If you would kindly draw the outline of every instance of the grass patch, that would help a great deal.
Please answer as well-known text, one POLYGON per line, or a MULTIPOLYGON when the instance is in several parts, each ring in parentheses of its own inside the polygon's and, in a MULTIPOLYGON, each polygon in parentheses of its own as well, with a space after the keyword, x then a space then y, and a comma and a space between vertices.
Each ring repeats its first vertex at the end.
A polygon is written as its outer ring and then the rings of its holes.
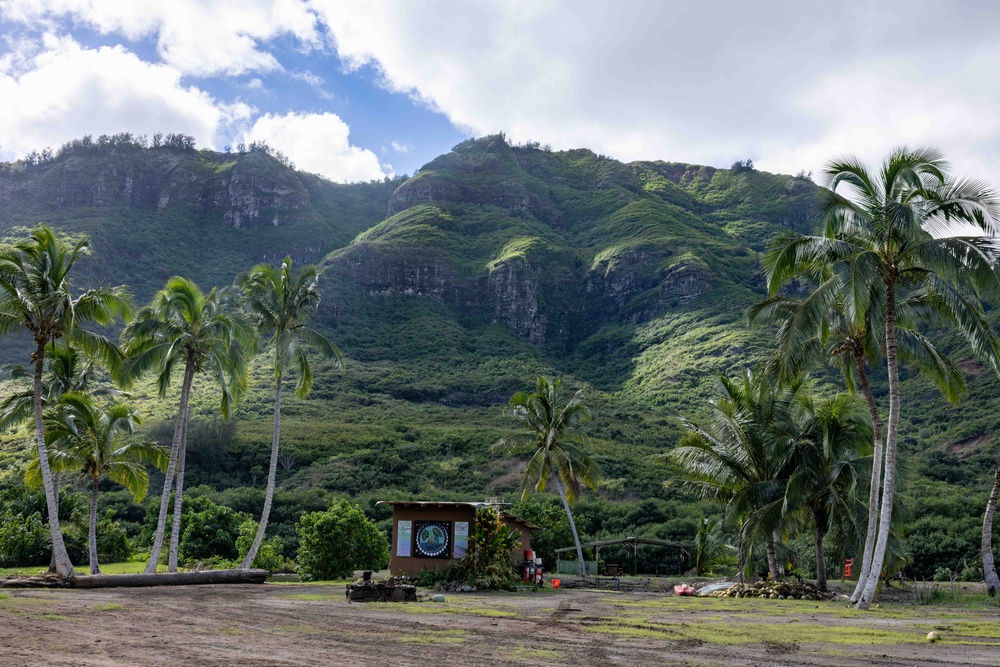
POLYGON ((759 644, 764 639, 770 642, 786 644, 800 644, 889 645, 926 643, 927 628, 915 627, 910 630, 888 630, 879 628, 845 627, 800 623, 790 625, 747 622, 735 624, 731 622, 661 623, 650 621, 644 622, 631 619, 607 620, 603 619, 596 623, 584 626, 585 631, 642 639, 667 640, 690 639, 716 644, 759 644))
POLYGON ((52 613, 47 614, 43 614, 38 616, 38 618, 48 620, 63 621, 70 620, 68 617, 52 613))
POLYGON ((380 603, 374 608, 392 611, 420 614, 425 613, 454 614, 498 618, 518 617, 518 612, 508 609, 489 608, 466 606, 470 603, 461 604, 451 603, 422 603, 386 602, 380 603))
POLYGON ((401 643, 417 644, 458 644, 463 643, 466 632, 460 629, 443 629, 427 632, 422 632, 415 634, 408 634, 397 637, 401 643))
POLYGON ((517 661, 544 660, 555 660, 561 658, 563 654, 559 651, 551 649, 542 649, 519 646, 509 655, 510 659, 517 661))
MULTIPOLYGON (((144 572, 145 562, 123 562, 117 563, 101 564, 101 574, 113 575, 122 574, 140 574, 144 572)), ((46 574, 48 570, 43 566, 0 568, 0 578, 37 576, 46 574)), ((75 567, 76 574, 89 575, 89 566, 85 565, 75 567)), ((156 572, 167 572, 167 565, 159 565, 156 572)), ((178 568, 182 571, 186 571, 186 568, 178 568)))
POLYGON ((283 594, 279 597, 290 599, 316 601, 331 601, 337 599, 343 599, 338 596, 327 594, 295 593, 290 594, 283 594))
POLYGON ((276 628, 276 631, 283 633, 294 634, 308 634, 312 635, 321 634, 325 634, 329 632, 329 630, 320 627, 309 625, 281 625, 276 628))
POLYGON ((95 611, 116 611, 125 609, 124 605, 116 603, 106 603, 95 605, 92 609, 95 611))

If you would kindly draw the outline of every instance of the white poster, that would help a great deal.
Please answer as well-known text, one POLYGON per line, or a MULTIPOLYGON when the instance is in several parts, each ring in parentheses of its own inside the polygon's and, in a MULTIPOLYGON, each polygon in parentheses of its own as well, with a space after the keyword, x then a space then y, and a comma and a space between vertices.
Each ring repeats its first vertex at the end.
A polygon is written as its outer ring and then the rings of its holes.
POLYGON ((412 522, 408 520, 400 520, 397 524, 397 557, 411 557, 412 528, 412 522))
POLYGON ((462 558, 467 555, 469 528, 469 522, 455 522, 454 527, 454 558, 462 558))

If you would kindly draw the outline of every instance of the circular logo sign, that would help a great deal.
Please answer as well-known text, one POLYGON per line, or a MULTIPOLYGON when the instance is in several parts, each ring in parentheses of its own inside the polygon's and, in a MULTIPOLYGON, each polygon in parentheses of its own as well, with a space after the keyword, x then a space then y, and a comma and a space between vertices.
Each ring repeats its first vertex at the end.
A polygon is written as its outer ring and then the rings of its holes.
POLYGON ((418 554, 429 557, 440 557, 447 554, 449 543, 449 535, 444 526, 438 523, 428 523, 418 528, 416 536, 416 543, 418 554))

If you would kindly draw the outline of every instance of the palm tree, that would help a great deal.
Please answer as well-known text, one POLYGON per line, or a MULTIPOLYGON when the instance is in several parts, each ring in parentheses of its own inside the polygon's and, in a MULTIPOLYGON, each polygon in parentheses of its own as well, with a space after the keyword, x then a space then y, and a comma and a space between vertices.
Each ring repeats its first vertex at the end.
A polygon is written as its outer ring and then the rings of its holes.
POLYGON ((538 376, 535 393, 516 393, 510 400, 508 414, 521 424, 522 429, 504 437, 492 447, 494 452, 512 456, 530 455, 522 480, 522 501, 531 491, 544 492, 550 480, 554 482, 568 519, 576 547, 580 577, 586 576, 582 549, 570 506, 579 497, 582 485, 594 490, 601 475, 600 467, 589 455, 589 439, 579 426, 590 419, 590 411, 584 403, 583 391, 579 391, 564 405, 560 405, 558 393, 561 381, 538 376))
MULTIPOLYGON (((955 325, 978 355, 989 360, 995 370, 1000 370, 1000 341, 983 316, 978 299, 1000 297, 1000 280, 994 268, 992 240, 986 237, 955 235, 957 222, 973 226, 988 233, 996 232, 998 204, 995 193, 982 182, 950 179, 940 152, 929 149, 910 150, 901 148, 891 152, 878 172, 873 172, 853 157, 836 160, 828 165, 829 190, 824 191, 825 232, 823 236, 789 236, 774 244, 763 258, 769 290, 773 296, 790 279, 798 275, 816 275, 816 266, 845 277, 856 313, 874 312, 883 315, 884 352, 888 374, 889 398, 878 531, 869 574, 858 600, 858 608, 867 608, 875 594, 886 553, 894 498, 900 403, 898 367, 900 342, 897 336, 898 305, 909 289, 919 293, 926 304, 955 325), (848 189, 848 197, 835 192, 842 184, 848 189)), ((860 321, 864 317, 854 316, 851 321, 860 321)))
MULTIPOLYGON (((118 397, 123 393, 111 386, 91 387, 97 369, 96 362, 64 341, 50 343, 46 350, 42 384, 42 408, 56 404, 64 393, 72 391, 83 391, 94 397, 118 397)), ((34 392, 32 384, 33 369, 11 363, 3 369, 10 380, 23 384, 23 388, 13 392, 0 403, 0 429, 8 429, 29 423, 33 418, 33 402, 34 392)), ((59 504, 60 472, 53 470, 53 484, 55 491, 57 512, 59 504)), ((54 572, 54 551, 51 567, 54 572)), ((37 485, 42 486, 40 478, 37 485)))
POLYGON ((173 277, 122 333, 124 359, 116 375, 126 387, 148 372, 154 374, 161 398, 165 396, 172 382, 175 368, 183 367, 179 407, 163 488, 156 532, 146 573, 155 573, 162 547, 172 486, 176 477, 173 520, 168 562, 169 571, 176 572, 183 488, 189 397, 194 376, 202 372, 209 373, 221 391, 221 414, 228 419, 230 406, 245 389, 247 356, 254 347, 252 331, 242 320, 227 309, 227 293, 213 288, 207 295, 192 281, 181 277, 173 277))
MULTIPOLYGON (((141 502, 147 492, 149 482, 146 464, 165 467, 166 457, 162 449, 155 445, 130 439, 135 425, 141 423, 134 409, 124 403, 114 403, 102 408, 92 397, 80 392, 69 392, 62 396, 60 402, 46 411, 47 440, 53 452, 53 468, 66 472, 75 470, 80 472, 91 487, 89 530, 90 574, 99 574, 96 527, 100 479, 105 476, 113 482, 125 487, 137 502, 141 502)), ((25 477, 31 483, 37 483, 40 469, 39 459, 35 459, 29 464, 25 477)))
POLYGON ((66 339, 113 364, 119 351, 107 338, 81 328, 89 322, 108 327, 119 317, 128 317, 131 313, 131 305, 125 287, 101 287, 88 290, 73 298, 69 276, 78 259, 89 251, 89 242, 86 238, 71 242, 59 237, 49 228, 40 226, 31 231, 28 237, 0 250, 0 335, 28 330, 36 347, 30 359, 34 365, 32 399, 41 479, 45 494, 51 535, 55 570, 60 576, 70 576, 75 572, 65 547, 59 523, 57 493, 50 469, 43 422, 43 373, 46 349, 53 342, 66 339))
POLYGON ((307 397, 312 385, 313 375, 303 342, 310 345, 324 357, 333 360, 338 369, 343 365, 343 355, 336 345, 306 324, 315 312, 320 298, 318 287, 319 273, 314 265, 308 265, 293 273, 291 257, 286 257, 278 268, 263 264, 256 266, 240 281, 246 309, 260 332, 270 337, 268 343, 272 346, 275 387, 273 439, 264 506, 255 539, 239 567, 245 569, 251 567, 265 535, 274 494, 279 452, 281 395, 283 378, 286 369, 294 368, 297 373, 296 396, 307 397))
MULTIPOLYGON (((882 360, 883 322, 880 309, 870 307, 861 313, 855 305, 849 281, 843 274, 830 271, 830 266, 809 267, 819 274, 815 276, 820 285, 807 299, 778 295, 752 307, 749 312, 750 323, 779 322, 778 349, 769 369, 779 382, 799 375, 814 361, 827 361, 839 369, 850 393, 861 391, 871 420, 874 445, 869 494, 868 521, 858 582, 852 597, 854 603, 859 598, 870 573, 879 515, 878 500, 881 488, 883 449, 883 425, 878 406, 871 388, 867 370, 882 360)), ((923 301, 924 293, 914 291, 897 302, 897 336, 900 359, 916 366, 935 383, 949 401, 956 402, 967 393, 966 379, 954 361, 937 350, 933 343, 918 332, 917 325, 933 314, 933 308, 923 301)), ((870 301, 878 301, 876 293, 870 301)))
POLYGON ((686 477, 685 486, 703 497, 716 499, 724 505, 727 517, 740 525, 738 576, 742 578, 747 553, 753 538, 762 538, 765 543, 770 577, 777 580, 778 569, 774 535, 782 526, 785 514, 785 494, 794 442, 799 435, 793 412, 803 386, 799 381, 778 387, 766 374, 746 371, 738 381, 720 377, 718 383, 719 398, 712 403, 712 418, 702 426, 689 420, 682 420, 688 432, 668 455, 686 477))
POLYGON ((872 427, 867 411, 853 395, 839 394, 829 399, 817 400, 807 395, 801 397, 797 418, 801 434, 795 441, 792 462, 793 471, 788 481, 786 496, 786 510, 799 506, 807 512, 814 526, 817 575, 817 587, 825 592, 827 586, 824 550, 824 541, 832 523, 849 526, 847 532, 857 535, 860 531, 854 528, 858 498, 857 487, 865 472, 865 456, 869 453, 872 440, 872 427))
POLYGON ((994 482, 984 515, 981 546, 981 559, 983 563, 984 576, 989 594, 993 597, 1000 588, 1000 583, 995 566, 992 548, 992 531, 997 501, 1000 494, 1000 465, 995 472, 994 482))

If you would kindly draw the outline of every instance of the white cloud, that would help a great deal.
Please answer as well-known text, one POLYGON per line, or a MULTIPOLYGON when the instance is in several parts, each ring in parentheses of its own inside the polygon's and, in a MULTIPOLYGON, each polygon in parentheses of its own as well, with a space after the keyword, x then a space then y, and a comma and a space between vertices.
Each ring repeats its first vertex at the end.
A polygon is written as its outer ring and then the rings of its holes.
POLYGON ((0 0, 0 14, 10 21, 44 28, 57 19, 65 18, 104 34, 118 34, 132 41, 155 36, 159 54, 165 62, 187 75, 206 76, 218 74, 236 75, 251 71, 269 71, 281 69, 280 63, 264 48, 265 42, 280 36, 291 35, 307 47, 319 44, 315 17, 305 0, 121 0, 0 0))
POLYGON ((378 179, 391 173, 391 169, 384 170, 377 157, 372 151, 351 145, 349 139, 349 129, 342 119, 331 113, 300 113, 290 112, 284 115, 265 114, 256 119, 252 127, 243 135, 242 140, 247 142, 262 141, 279 150, 292 160, 299 170, 317 173, 335 181, 351 182, 378 179))
POLYGON ((14 159, 32 150, 48 146, 56 148, 63 142, 86 135, 129 131, 135 134, 151 134, 155 132, 176 132, 192 135, 201 146, 212 146, 232 124, 249 118, 253 109, 242 103, 224 104, 200 89, 181 85, 179 71, 167 65, 144 63, 134 54, 121 47, 84 48, 71 38, 45 35, 38 51, 0 61, 0 133, 0 159, 14 159))
POLYGON ((381 0, 312 0, 348 67, 374 66, 389 90, 405 93, 446 115, 457 126, 475 135, 504 130, 514 141, 537 140, 562 148, 583 146, 624 159, 681 160, 726 166, 737 158, 752 157, 762 168, 791 172, 820 169, 827 159, 846 149, 877 160, 887 147, 906 142, 938 144, 962 172, 988 176, 1000 185, 1000 169, 993 158, 1000 141, 1000 86, 995 74, 1000 48, 995 36, 1000 23, 1000 4, 888 0, 805 6, 780 0, 746 3, 607 2, 600 0, 514 0, 504 3, 442 2, 431 11, 422 3, 381 0))
POLYGON ((396 152, 405 154, 410 152, 414 145, 407 143, 401 143, 394 140, 390 142, 392 149, 396 152))

